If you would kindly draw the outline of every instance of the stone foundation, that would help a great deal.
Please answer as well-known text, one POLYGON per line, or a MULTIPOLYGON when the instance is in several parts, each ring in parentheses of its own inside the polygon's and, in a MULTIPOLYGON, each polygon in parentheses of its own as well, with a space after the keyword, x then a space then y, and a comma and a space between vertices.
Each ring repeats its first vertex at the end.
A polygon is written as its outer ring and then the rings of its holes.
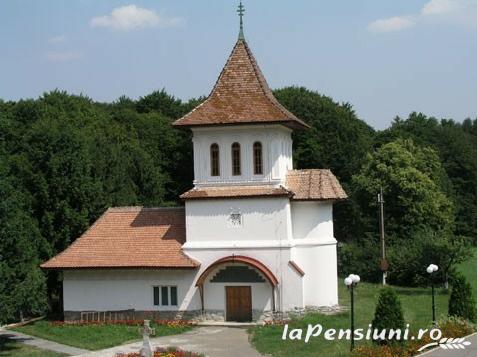
POLYGON ((109 322, 129 320, 142 320, 146 319, 155 320, 193 320, 202 314, 200 310, 186 311, 149 311, 127 310, 122 310, 120 311, 64 311, 64 321, 73 322, 73 321, 94 322, 109 322))
MULTIPOLYGON (((225 321, 225 310, 207 310, 203 312, 201 310, 181 311, 149 311, 127 310, 119 311, 64 311, 64 320, 68 322, 80 321, 87 322, 109 322, 129 320, 142 320, 146 319, 155 320, 188 320, 196 322, 212 321, 221 322, 225 321)), ((309 312, 315 312, 325 314, 335 314, 346 310, 337 305, 330 307, 314 307, 310 306, 300 309, 299 308, 289 311, 283 312, 279 312, 256 310, 252 310, 252 317, 253 321, 259 322, 279 320, 286 320, 295 317, 300 317, 309 312)))

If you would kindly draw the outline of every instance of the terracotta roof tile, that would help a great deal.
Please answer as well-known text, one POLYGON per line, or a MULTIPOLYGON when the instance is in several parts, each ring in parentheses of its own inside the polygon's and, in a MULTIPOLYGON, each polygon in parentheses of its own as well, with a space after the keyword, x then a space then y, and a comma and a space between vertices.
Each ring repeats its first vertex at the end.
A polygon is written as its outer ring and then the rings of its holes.
POLYGON ((40 266, 44 269, 110 268, 195 268, 200 265, 183 253, 181 247, 185 240, 185 214, 183 208, 157 208, 125 207, 123 208, 110 208, 79 238, 69 247, 64 251, 40 266))
POLYGON ((244 40, 238 40, 212 91, 207 99, 188 114, 173 123, 177 126, 197 126, 256 123, 281 123, 293 128, 304 128, 309 126, 285 108, 275 99, 250 49, 244 40))
POLYGON ((292 170, 287 174, 286 183, 286 187, 294 193, 293 200, 342 200, 347 198, 347 196, 337 179, 330 170, 320 169, 308 169, 306 170, 292 170))
POLYGON ((181 195, 180 198, 185 199, 208 199, 231 198, 240 198, 263 197, 291 196, 292 193, 281 186, 277 187, 273 186, 262 185, 260 186, 230 186, 210 187, 194 188, 181 195))

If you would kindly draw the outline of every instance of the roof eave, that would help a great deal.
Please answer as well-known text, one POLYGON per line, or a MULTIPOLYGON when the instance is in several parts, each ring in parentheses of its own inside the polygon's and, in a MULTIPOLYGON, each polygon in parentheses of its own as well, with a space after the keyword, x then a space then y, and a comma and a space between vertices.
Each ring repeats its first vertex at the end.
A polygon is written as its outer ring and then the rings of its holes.
POLYGON ((199 197, 184 197, 180 196, 180 199, 184 201, 189 200, 210 200, 231 199, 243 199, 264 198, 280 198, 287 197, 292 198, 293 194, 289 193, 285 193, 283 194, 272 194, 266 195, 268 194, 256 195, 247 195, 225 196, 217 196, 209 197, 211 196, 199 197))
POLYGON ((41 269, 46 270, 56 270, 60 271, 69 270, 118 270, 122 269, 127 270, 153 270, 186 269, 184 270, 196 269, 200 267, 200 264, 196 265, 186 266, 145 266, 147 265, 141 266, 80 266, 76 267, 70 266, 52 266, 46 267, 43 265, 40 266, 41 269))
POLYGON ((340 197, 338 198, 292 198, 293 201, 314 201, 331 202, 335 202, 344 201, 348 199, 348 197, 340 197))
POLYGON ((301 131, 302 130, 306 130, 311 128, 311 126, 307 124, 294 121, 283 120, 271 121, 251 121, 220 123, 185 123, 185 124, 178 122, 180 119, 173 123, 172 122, 172 126, 182 129, 190 129, 193 127, 205 127, 228 126, 253 125, 268 125, 266 124, 274 125, 278 124, 289 128, 293 130, 301 131))

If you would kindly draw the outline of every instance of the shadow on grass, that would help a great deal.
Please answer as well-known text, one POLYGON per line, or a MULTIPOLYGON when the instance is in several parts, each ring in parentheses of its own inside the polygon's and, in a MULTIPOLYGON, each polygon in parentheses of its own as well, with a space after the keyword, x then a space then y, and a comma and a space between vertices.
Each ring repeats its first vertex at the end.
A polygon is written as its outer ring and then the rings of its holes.
MULTIPOLYGON (((416 288, 412 289, 403 287, 399 287, 393 286, 393 288, 399 295, 412 296, 424 296, 428 295, 431 296, 431 288, 416 288)), ((434 291, 436 295, 449 295, 450 292, 447 290, 442 288, 438 288, 434 291)))
POLYGON ((2 335, 1 337, 0 335, 0 356, 7 356, 11 354, 12 353, 7 353, 17 350, 21 349, 20 348, 19 346, 15 344, 15 342, 9 339, 10 338, 8 337, 12 335, 2 335))

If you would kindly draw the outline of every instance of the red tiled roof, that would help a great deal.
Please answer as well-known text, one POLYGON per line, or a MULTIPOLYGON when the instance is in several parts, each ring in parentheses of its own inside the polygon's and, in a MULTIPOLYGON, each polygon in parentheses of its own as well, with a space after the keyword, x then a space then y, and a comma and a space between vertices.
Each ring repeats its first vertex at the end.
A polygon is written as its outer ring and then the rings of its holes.
POLYGON ((262 185, 260 186, 231 186, 209 187, 194 188, 182 194, 179 198, 186 199, 208 199, 231 198, 241 198, 264 197, 274 197, 287 196, 289 197, 293 194, 282 186, 277 187, 262 185))
POLYGON ((239 39, 208 98, 188 114, 174 122, 174 126, 196 126, 263 123, 281 123, 292 128, 305 128, 309 126, 286 109, 275 99, 252 53, 245 40, 239 39))
POLYGON ((342 200, 347 198, 347 196, 337 179, 330 170, 322 169, 308 169, 304 170, 292 170, 288 172, 286 180, 286 188, 294 193, 293 200, 342 200))
POLYGON ((64 251, 40 266, 44 269, 51 269, 112 268, 195 268, 200 264, 182 253, 181 245, 185 242, 185 214, 183 208, 157 208, 125 207, 123 208, 110 208, 80 237, 69 247, 64 251))
POLYGON ((330 170, 322 169, 308 169, 304 170, 292 170, 287 173, 285 187, 281 186, 260 185, 250 186, 215 186, 194 188, 182 194, 180 198, 188 200, 193 199, 209 199, 232 198, 274 197, 289 197, 293 200, 342 200, 347 198, 347 196, 337 179, 330 170))

